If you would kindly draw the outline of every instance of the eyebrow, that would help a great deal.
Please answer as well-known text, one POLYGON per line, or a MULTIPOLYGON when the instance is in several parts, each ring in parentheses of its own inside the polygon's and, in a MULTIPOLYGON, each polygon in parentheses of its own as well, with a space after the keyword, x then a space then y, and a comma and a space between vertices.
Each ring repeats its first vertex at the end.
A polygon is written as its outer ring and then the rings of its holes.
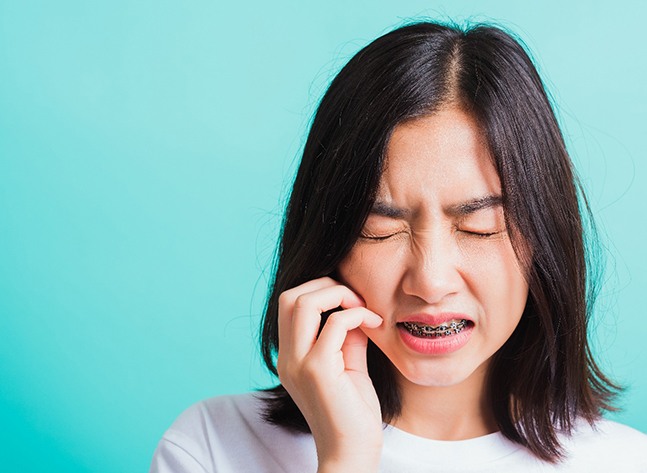
POLYGON ((444 209, 447 214, 459 217, 468 215, 484 209, 487 209, 502 206, 503 202, 503 199, 501 195, 488 195, 454 205, 449 206, 444 209))
POLYGON ((384 202, 378 202, 375 202, 371 210, 371 214, 396 219, 402 218, 407 216, 413 213, 408 209, 398 208, 384 202))
MULTIPOLYGON (((444 212, 452 216, 459 217, 466 216, 481 210, 501 206, 503 202, 502 195, 488 195, 445 207, 444 212)), ((400 208, 384 202, 376 201, 371 210, 371 214, 396 219, 400 219, 411 215, 412 211, 409 209, 400 208)))

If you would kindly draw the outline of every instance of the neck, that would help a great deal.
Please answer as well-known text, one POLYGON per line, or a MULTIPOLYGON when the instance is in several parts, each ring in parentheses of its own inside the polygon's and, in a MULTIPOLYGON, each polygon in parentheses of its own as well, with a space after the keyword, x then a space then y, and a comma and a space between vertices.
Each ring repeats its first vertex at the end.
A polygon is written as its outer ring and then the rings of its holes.
POLYGON ((489 405, 486 389, 486 368, 482 366, 468 378, 456 385, 448 386, 421 386, 410 382, 400 375, 398 379, 402 404, 401 414, 392 422, 395 427, 418 436, 438 440, 463 440, 482 436, 498 431, 492 410, 489 405))

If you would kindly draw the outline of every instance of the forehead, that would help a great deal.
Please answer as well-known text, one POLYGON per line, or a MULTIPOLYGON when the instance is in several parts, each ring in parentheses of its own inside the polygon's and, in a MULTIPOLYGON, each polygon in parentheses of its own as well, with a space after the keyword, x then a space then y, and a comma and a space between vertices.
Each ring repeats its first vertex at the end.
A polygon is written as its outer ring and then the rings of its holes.
POLYGON ((378 195, 381 199, 398 201, 416 198, 428 198, 446 202, 453 199, 457 201, 489 194, 497 194, 501 192, 500 180, 495 168, 484 136, 475 119, 468 114, 458 109, 450 108, 400 124, 395 128, 387 145, 385 169, 382 175, 378 195))

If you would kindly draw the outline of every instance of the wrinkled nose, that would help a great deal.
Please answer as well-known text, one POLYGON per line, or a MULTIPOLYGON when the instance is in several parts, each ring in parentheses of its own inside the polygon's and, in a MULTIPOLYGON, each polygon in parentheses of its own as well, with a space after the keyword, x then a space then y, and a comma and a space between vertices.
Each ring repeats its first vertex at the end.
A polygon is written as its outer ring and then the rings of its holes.
POLYGON ((427 237, 418 239, 411 247, 407 260, 407 266, 402 282, 402 289, 406 294, 420 298, 428 304, 438 304, 448 297, 457 293, 461 287, 462 281, 460 270, 460 249, 448 239, 437 237, 433 238, 427 237))

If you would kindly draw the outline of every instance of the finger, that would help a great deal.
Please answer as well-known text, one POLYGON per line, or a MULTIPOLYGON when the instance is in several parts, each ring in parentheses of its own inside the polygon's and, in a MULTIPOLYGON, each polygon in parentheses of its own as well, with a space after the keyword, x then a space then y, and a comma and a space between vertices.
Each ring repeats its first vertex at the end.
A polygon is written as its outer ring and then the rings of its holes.
POLYGON ((317 341, 311 351, 312 355, 325 357, 332 356, 340 351, 345 342, 349 332, 360 327, 374 328, 378 326, 382 323, 382 318, 373 312, 363 307, 357 307, 333 313, 329 318, 321 332, 317 341))
POLYGON ((309 281, 284 292, 279 296, 278 319, 279 345, 279 351, 285 353, 291 351, 291 341, 293 309, 295 302, 300 295, 312 292, 339 284, 338 282, 328 277, 324 277, 309 281))
MULTIPOLYGON (((300 295, 294 303, 290 339, 291 354, 301 359, 310 352, 315 344, 321 323, 321 314, 337 307, 348 308, 358 308, 364 305, 363 300, 347 287, 337 284, 337 285, 300 295)), ((334 318, 336 312, 328 318, 334 318)))
POLYGON ((344 365, 346 370, 355 371, 363 373, 367 373, 367 352, 368 338, 364 332, 359 328, 349 331, 341 349, 343 355, 344 365))

